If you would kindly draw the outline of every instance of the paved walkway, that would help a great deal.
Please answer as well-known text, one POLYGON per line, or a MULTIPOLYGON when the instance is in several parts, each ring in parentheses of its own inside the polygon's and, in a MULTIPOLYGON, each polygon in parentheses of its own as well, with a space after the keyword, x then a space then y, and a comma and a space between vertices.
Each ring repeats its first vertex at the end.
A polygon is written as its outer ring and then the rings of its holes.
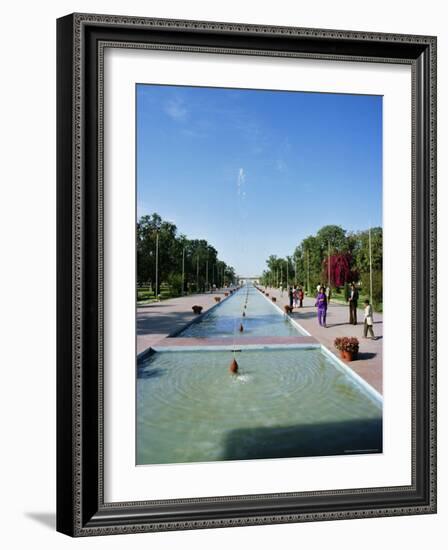
MULTIPOLYGON (((347 304, 331 301, 327 311, 327 328, 319 326, 317 318, 317 310, 314 299, 306 297, 303 302, 303 308, 295 308, 292 317, 305 329, 332 352, 339 356, 339 352, 334 348, 334 338, 345 336, 353 336, 359 338, 360 346, 357 360, 345 363, 378 391, 382 394, 382 314, 374 312, 374 334, 379 338, 375 341, 363 338, 363 323, 364 319, 363 310, 359 309, 357 317, 358 322, 356 326, 349 324, 349 309, 347 304)), ((278 289, 267 289, 270 297, 275 296, 278 304, 283 310, 283 305, 289 304, 289 298, 287 292, 283 292, 283 297, 278 289)))
POLYGON ((192 305, 198 305, 203 307, 202 313, 206 311, 216 304, 214 297, 218 296, 224 299, 224 290, 218 290, 213 293, 198 294, 170 299, 137 307, 137 353, 141 352, 158 342, 169 335, 178 331, 196 317, 192 310, 192 305))

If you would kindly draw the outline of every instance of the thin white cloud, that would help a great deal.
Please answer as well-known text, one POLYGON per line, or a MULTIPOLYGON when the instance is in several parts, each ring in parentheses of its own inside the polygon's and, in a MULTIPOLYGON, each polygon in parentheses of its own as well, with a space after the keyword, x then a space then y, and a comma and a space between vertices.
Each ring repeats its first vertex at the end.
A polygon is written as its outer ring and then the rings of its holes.
POLYGON ((287 170, 287 166, 284 160, 280 158, 279 157, 276 161, 276 167, 278 171, 282 173, 286 171, 287 170))
POLYGON ((188 114, 188 110, 185 105, 183 100, 179 98, 168 100, 165 104, 164 109, 166 114, 171 118, 176 121, 181 122, 187 119, 188 114))

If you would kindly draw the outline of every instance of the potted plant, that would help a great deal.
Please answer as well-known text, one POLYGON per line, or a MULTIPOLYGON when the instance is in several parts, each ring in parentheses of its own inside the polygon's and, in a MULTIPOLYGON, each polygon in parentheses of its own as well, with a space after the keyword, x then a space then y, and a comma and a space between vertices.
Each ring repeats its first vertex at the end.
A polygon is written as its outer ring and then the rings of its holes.
POLYGON ((276 302, 276 297, 272 297, 271 300, 272 298, 272 302, 276 302))
POLYGON ((357 338, 353 337, 337 337, 334 342, 335 347, 340 351, 341 358, 346 360, 351 361, 356 358, 359 348, 359 342, 357 338))
POLYGON ((201 314, 203 307, 198 305, 193 305, 192 307, 193 313, 197 314, 201 314))
POLYGON ((216 303, 217 301, 217 303, 221 301, 221 297, 215 296, 214 299, 216 303))

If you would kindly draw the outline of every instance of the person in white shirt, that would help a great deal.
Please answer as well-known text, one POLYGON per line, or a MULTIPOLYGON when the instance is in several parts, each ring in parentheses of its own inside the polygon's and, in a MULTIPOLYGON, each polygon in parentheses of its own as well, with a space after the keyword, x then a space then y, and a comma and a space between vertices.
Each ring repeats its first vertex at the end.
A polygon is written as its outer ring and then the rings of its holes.
POLYGON ((364 302, 365 307, 364 312, 364 338, 367 338, 367 334, 370 333, 372 340, 376 340, 373 329, 373 310, 371 305, 367 299, 364 302))

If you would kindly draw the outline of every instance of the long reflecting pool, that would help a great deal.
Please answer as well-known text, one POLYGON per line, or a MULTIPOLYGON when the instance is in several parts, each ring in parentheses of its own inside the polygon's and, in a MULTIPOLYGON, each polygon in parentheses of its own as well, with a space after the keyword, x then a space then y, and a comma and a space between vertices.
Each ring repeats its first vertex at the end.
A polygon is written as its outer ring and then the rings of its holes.
MULTIPOLYGON (((247 350, 234 354, 240 367, 238 376, 230 374, 228 368, 234 355, 231 351, 191 351, 154 353, 139 363, 137 386, 137 464, 149 464, 327 455, 382 452, 382 403, 320 349, 264 349, 260 350, 247 350)), ((224 305, 231 307, 238 294, 224 305)))
POLYGON ((223 302, 175 336, 180 337, 196 337, 205 338, 249 336, 298 336, 307 334, 290 321, 286 316, 252 285, 247 285, 237 291, 223 302), (243 331, 238 331, 242 323, 243 331))

